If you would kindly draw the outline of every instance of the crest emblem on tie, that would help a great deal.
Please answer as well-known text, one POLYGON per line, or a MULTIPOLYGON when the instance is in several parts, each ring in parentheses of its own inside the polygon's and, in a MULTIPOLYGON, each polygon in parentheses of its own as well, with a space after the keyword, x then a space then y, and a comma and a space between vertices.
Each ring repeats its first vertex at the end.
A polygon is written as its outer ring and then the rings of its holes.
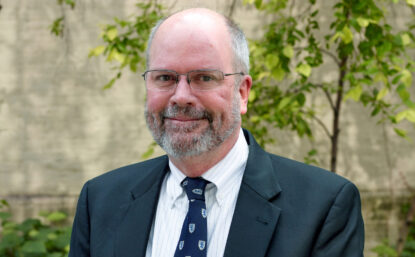
POLYGON ((182 250, 184 246, 184 241, 182 241, 184 240, 180 241, 179 246, 179 250, 182 250))
POLYGON ((193 189, 192 191, 193 193, 198 195, 202 195, 203 193, 202 189, 193 189))
POLYGON ((188 182, 188 180, 185 180, 182 184, 183 186, 187 186, 188 182))
POLYGON ((205 208, 202 208, 201 210, 201 214, 203 218, 206 218, 207 217, 207 213, 205 208))
POLYGON ((206 243, 204 240, 199 240, 198 245, 198 246, 201 251, 205 249, 206 243))
POLYGON ((194 223, 190 223, 189 226, 189 232, 192 233, 195 231, 195 224, 194 223))

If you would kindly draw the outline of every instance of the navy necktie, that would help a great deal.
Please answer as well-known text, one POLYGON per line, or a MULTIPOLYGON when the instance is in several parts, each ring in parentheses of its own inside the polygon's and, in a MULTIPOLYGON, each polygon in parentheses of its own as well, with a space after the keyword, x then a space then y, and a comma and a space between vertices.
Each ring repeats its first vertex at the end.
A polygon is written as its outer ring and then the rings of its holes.
POLYGON ((207 247, 207 219, 205 199, 204 192, 205 194, 205 188, 208 182, 202 178, 190 178, 188 177, 181 183, 189 199, 189 207, 188 212, 183 224, 179 241, 175 253, 174 257, 206 257, 207 247))

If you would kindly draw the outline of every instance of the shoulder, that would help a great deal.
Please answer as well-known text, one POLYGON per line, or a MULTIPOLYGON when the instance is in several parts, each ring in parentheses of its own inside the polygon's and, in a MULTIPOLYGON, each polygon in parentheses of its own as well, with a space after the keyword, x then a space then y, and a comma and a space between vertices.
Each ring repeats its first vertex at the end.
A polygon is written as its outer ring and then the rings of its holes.
POLYGON ((320 202, 324 199, 328 200, 328 202, 334 203, 335 199, 344 194, 349 195, 356 199, 360 198, 358 190, 354 184, 347 179, 341 176, 327 170, 273 154, 267 153, 272 162, 273 172, 277 178, 277 180, 285 196, 294 201, 304 201, 310 203, 320 202))
POLYGON ((104 190, 108 192, 115 190, 120 191, 129 190, 137 184, 144 180, 148 177, 152 175, 156 175, 162 173, 168 163, 168 159, 165 155, 159 157, 141 162, 136 163, 125 166, 109 171, 90 180, 86 184, 90 190, 96 190, 100 191, 104 190), (151 174, 156 173, 158 174, 151 174))

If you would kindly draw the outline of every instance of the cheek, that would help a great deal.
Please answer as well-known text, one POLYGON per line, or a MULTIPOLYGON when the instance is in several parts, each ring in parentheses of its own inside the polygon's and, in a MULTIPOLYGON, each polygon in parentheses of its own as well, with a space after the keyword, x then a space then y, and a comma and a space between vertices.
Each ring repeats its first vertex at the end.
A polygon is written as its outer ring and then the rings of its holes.
POLYGON ((146 100, 148 111, 154 112, 155 111, 159 111, 163 109, 167 106, 168 100, 168 96, 167 98, 166 94, 161 94, 158 92, 148 92, 147 91, 146 100))

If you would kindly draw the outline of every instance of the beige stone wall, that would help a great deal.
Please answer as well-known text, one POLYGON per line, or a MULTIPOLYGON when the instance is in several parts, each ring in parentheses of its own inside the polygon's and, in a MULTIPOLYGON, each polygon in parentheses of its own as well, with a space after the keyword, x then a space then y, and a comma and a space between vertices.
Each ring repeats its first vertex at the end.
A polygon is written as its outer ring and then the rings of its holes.
MULTIPOLYGON (((100 89, 114 74, 102 58, 87 59, 88 51, 99 44, 100 25, 112 22, 113 16, 126 17, 135 12, 134 1, 100 0, 79 0, 74 11, 60 7, 51 0, 0 0, 3 7, 0 13, 0 198, 8 199, 19 219, 35 215, 41 210, 62 209, 73 213, 79 191, 85 181, 106 171, 138 161, 151 141, 143 116, 144 85, 139 74, 125 72, 122 78, 112 89, 104 91, 100 89), (53 20, 65 13, 66 21, 65 37, 58 38, 51 35, 48 28, 53 20)), ((373 247, 381 238, 389 236, 396 237, 399 204, 406 193, 401 174, 415 187, 415 144, 397 137, 389 126, 376 125, 376 121, 370 118, 369 111, 361 106, 346 103, 342 119, 342 129, 339 162, 339 173, 355 182, 361 191, 367 235, 367 249, 373 247), (400 196, 397 200, 390 196, 400 196)), ((275 131, 276 144, 268 148, 271 152, 301 160, 312 145, 318 148, 321 166, 328 168, 328 141, 322 132, 317 132, 315 141, 301 140, 289 132, 275 131)), ((257 16, 256 11, 243 5, 238 1, 233 16, 249 37, 258 37, 261 26, 265 18, 257 16)), ((163 1, 174 10, 190 7, 205 6, 226 14, 232 1, 167 1, 163 1)), ((411 15, 390 8, 390 20, 400 26, 405 26, 403 15, 411 15)), ((312 76, 335 76, 328 64, 323 70, 312 76)), ((325 121, 330 121, 327 105, 321 103, 320 111, 325 121)), ((331 1, 325 1, 321 9, 330 12, 331 1)), ((415 138, 414 126, 404 125, 409 129, 411 137, 415 138)), ((316 95, 315 100, 318 104, 320 96, 316 95)), ((155 154, 163 154, 158 148, 155 154)))

